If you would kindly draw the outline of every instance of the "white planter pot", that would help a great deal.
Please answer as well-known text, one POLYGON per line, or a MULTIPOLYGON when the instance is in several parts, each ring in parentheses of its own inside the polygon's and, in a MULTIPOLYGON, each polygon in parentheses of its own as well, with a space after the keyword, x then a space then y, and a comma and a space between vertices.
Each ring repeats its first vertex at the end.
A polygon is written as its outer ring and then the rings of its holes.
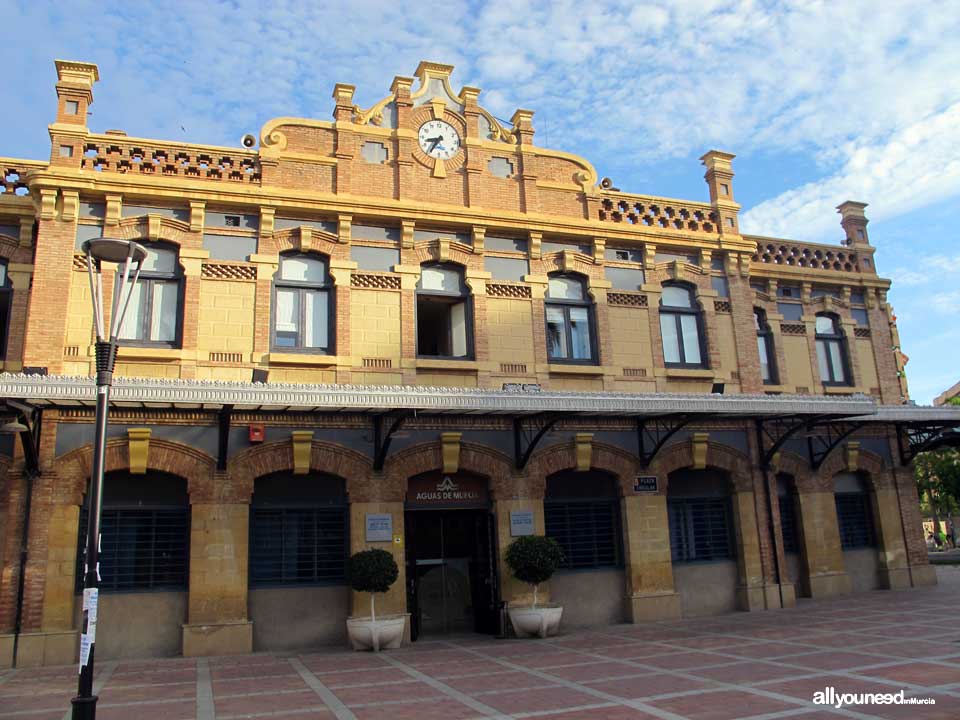
POLYGON ((384 649, 395 649, 400 648, 404 633, 406 615, 387 615, 372 621, 369 617, 347 618, 348 637, 354 650, 369 650, 378 651, 384 649))
POLYGON ((525 607, 508 608, 508 613, 515 632, 518 637, 532 637, 537 636, 543 638, 558 633, 563 608, 559 606, 538 606, 537 608, 525 607))

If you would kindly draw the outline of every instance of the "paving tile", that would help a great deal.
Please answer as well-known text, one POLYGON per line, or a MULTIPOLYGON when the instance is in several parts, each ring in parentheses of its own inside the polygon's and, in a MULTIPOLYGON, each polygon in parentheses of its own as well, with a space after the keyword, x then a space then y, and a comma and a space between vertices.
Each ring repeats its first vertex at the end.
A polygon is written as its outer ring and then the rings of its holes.
MULTIPOLYGON (((886 680, 915 685, 928 686, 946 685, 960 683, 960 667, 918 662, 913 662, 887 667, 858 671, 857 675, 880 678, 886 680)), ((956 701, 960 707, 960 697, 956 701)))
POLYGON ((450 678, 442 681, 447 685, 467 695, 474 695, 485 692, 494 691, 503 691, 555 684, 524 671, 507 671, 483 675, 467 676, 457 678, 450 678))
POLYGON ((677 675, 659 674, 648 674, 642 676, 613 680, 590 682, 588 687, 619 697, 629 699, 636 699, 669 694, 702 690, 714 687, 711 682, 682 677, 677 675))
POLYGON ((195 700, 163 703, 139 703, 135 705, 115 705, 104 702, 102 698, 98 703, 96 712, 98 720, 131 720, 131 718, 149 718, 149 720, 194 720, 196 712, 196 704, 195 700))
POLYGON ((784 662, 818 671, 831 670, 850 670, 855 668, 889 662, 890 658, 884 655, 837 651, 826 651, 802 655, 794 658, 783 658, 784 662))
POLYGON ((804 674, 804 671, 775 664, 749 661, 743 661, 710 668, 691 669, 686 672, 705 679, 734 684, 752 684, 791 677, 804 674))
POLYGON ((352 688, 339 688, 334 691, 335 695, 346 705, 351 706, 356 705, 386 702, 412 698, 420 700, 428 698, 440 697, 444 694, 439 690, 427 684, 408 677, 406 682, 401 683, 382 685, 368 685, 352 688))
POLYGON ((874 716, 888 720, 956 720, 959 714, 957 709, 960 704, 960 698, 934 693, 918 693, 918 697, 930 697, 937 703, 933 705, 880 705, 860 706, 854 709, 867 712, 874 716))
POLYGON ((509 714, 546 710, 556 710, 566 708, 575 708, 597 702, 597 698, 587 693, 561 686, 541 689, 506 692, 482 697, 482 702, 487 705, 509 714))
POLYGON ((656 716, 631 708, 613 705, 598 705, 589 708, 541 715, 537 715, 537 720, 653 720, 656 716))
POLYGON ((370 670, 330 673, 314 673, 328 688, 370 685, 395 682, 405 682, 411 679, 410 675, 395 667, 387 666, 387 667, 370 670))
POLYGON ((288 710, 303 710, 315 707, 325 707, 325 705, 316 693, 310 690, 283 693, 275 692, 262 695, 249 695, 215 698, 214 702, 217 716, 236 714, 248 714, 283 711, 288 710))
POLYGON ((729 658, 714 654, 694 651, 674 653, 639 659, 637 662, 659 669, 681 670, 715 664, 729 661, 729 658))
POLYGON ((755 715, 778 712, 799 707, 796 704, 740 691, 719 691, 674 698, 646 701, 649 705, 698 720, 738 720, 755 715))
POLYGON ((745 658, 764 659, 807 653, 813 650, 803 645, 783 642, 769 642, 767 643, 754 643, 741 646, 723 648, 722 653, 726 655, 733 655, 745 658))
POLYGON ((575 682, 586 682, 623 676, 643 674, 648 671, 631 664, 612 661, 605 661, 597 662, 593 661, 588 664, 581 664, 564 667, 547 668, 543 670, 551 675, 575 682))
POLYGON ((229 695, 297 690, 304 690, 308 688, 299 674, 294 673, 290 675, 213 680, 212 689, 215 697, 229 695))
POLYGON ((354 709, 353 711, 359 720, 472 720, 485 717, 484 714, 450 698, 444 698, 437 701, 425 703, 398 703, 354 709))
POLYGON ((918 640, 907 642, 902 641, 887 642, 871 645, 861 649, 865 652, 889 655, 897 657, 921 659, 947 657, 960 658, 960 644, 954 643, 922 641, 918 640))
POLYGON ((789 680, 765 685, 761 688, 766 691, 806 700, 812 701, 814 693, 823 691, 828 687, 834 687, 837 692, 859 693, 864 692, 898 692, 902 687, 885 681, 850 678, 838 675, 822 674, 801 679, 789 680))

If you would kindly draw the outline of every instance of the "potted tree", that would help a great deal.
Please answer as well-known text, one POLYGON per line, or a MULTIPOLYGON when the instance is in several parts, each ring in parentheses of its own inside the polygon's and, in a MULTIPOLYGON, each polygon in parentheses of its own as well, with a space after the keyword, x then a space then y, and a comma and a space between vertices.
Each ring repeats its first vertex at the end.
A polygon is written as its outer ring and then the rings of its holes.
POLYGON ((375 594, 386 592, 397 579, 399 574, 398 566, 390 553, 381 549, 370 549, 356 553, 350 557, 348 564, 348 574, 352 588, 356 591, 370 593, 371 617, 352 617, 347 619, 348 636, 354 650, 366 650, 395 649, 400 647, 405 625, 405 615, 391 615, 377 618, 375 612, 375 594))
POLYGON ((538 636, 542 638, 557 632, 562 614, 562 607, 552 604, 538 605, 538 585, 550 579, 563 560, 563 553, 558 543, 552 538, 531 535, 519 537, 506 549, 505 560, 513 575, 519 580, 531 584, 533 593, 533 601, 530 607, 509 607, 508 611, 514 630, 518 637, 538 636))

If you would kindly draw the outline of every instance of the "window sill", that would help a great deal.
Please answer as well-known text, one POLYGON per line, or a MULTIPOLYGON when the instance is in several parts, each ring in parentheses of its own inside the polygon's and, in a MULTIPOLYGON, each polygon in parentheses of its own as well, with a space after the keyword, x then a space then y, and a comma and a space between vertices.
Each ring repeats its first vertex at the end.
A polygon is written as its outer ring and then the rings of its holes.
POLYGON ((475 372, 479 370, 479 363, 472 359, 438 359, 419 358, 415 360, 414 367, 419 370, 425 369, 430 370, 457 370, 475 372))
POLYGON ((579 375, 584 375, 599 376, 604 374, 604 368, 596 365, 572 363, 568 364, 562 363, 550 363, 547 367, 549 373, 554 374, 579 375))
POLYGON ((187 355, 191 355, 194 353, 186 353, 180 348, 140 346, 126 346, 122 345, 118 347, 117 361, 132 360, 142 360, 146 359, 174 361, 187 359, 187 355))
POLYGON ((822 386, 824 394, 831 395, 849 395, 859 393, 864 393, 864 389, 853 386, 841 385, 825 385, 822 386))
POLYGON ((704 379, 714 379, 716 374, 713 370, 709 369, 677 368, 671 368, 665 368, 665 376, 669 378, 704 379))
POLYGON ((330 355, 306 353, 293 353, 269 352, 266 359, 269 364, 282 365, 325 366, 333 366, 338 364, 338 356, 334 355, 330 355))

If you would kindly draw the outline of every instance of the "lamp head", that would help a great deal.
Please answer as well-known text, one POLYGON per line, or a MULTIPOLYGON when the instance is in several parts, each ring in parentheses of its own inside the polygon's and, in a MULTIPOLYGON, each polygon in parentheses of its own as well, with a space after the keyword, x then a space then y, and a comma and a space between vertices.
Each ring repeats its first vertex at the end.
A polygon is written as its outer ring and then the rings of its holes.
POLYGON ((108 238, 98 238, 85 241, 82 246, 82 250, 94 260, 115 263, 122 263, 129 257, 133 263, 141 264, 146 258, 147 253, 144 247, 138 243, 131 241, 108 238))

